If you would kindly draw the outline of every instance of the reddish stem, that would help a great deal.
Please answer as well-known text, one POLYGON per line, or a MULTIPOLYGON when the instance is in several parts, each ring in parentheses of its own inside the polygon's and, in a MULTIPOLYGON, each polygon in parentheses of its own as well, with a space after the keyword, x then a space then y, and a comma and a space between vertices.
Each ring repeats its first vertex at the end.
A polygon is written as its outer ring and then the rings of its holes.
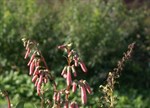
POLYGON ((6 94, 5 96, 8 103, 8 108, 11 108, 11 105, 10 100, 8 95, 6 94))

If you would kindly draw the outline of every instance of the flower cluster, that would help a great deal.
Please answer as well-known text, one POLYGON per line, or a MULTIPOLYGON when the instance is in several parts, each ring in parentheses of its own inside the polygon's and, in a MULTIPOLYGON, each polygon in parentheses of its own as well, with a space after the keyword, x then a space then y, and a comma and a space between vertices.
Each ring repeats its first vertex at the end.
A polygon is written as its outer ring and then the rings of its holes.
POLYGON ((24 46, 26 50, 26 53, 24 58, 27 59, 29 56, 30 58, 30 59, 27 65, 29 66, 29 74, 32 78, 32 82, 34 83, 37 90, 38 95, 42 94, 41 93, 41 90, 42 84, 47 83, 49 79, 49 71, 45 61, 42 55, 38 49, 37 48, 37 44, 34 42, 26 39, 22 39, 24 43, 24 46))
MULTIPOLYGON (((66 50, 64 51, 67 52, 67 56, 66 56, 68 64, 65 66, 64 67, 61 73, 61 75, 66 79, 67 89, 65 90, 69 91, 71 86, 72 86, 72 92, 75 93, 77 88, 77 86, 79 86, 81 90, 81 96, 82 104, 86 104, 87 102, 87 96, 86 91, 90 94, 92 93, 91 89, 88 83, 84 80, 76 81, 72 81, 72 73, 74 77, 77 77, 77 74, 76 67, 80 66, 80 68, 81 68, 83 72, 87 72, 87 69, 84 63, 80 58, 76 51, 72 50, 71 49, 71 44, 65 44, 67 45, 62 45, 58 46, 58 49, 66 50)), ((78 108, 78 106, 76 102, 71 102, 70 104, 70 108, 78 108)), ((65 106, 68 106, 68 102, 67 103, 66 101, 65 106)), ((64 107, 67 108, 69 107, 64 107)))

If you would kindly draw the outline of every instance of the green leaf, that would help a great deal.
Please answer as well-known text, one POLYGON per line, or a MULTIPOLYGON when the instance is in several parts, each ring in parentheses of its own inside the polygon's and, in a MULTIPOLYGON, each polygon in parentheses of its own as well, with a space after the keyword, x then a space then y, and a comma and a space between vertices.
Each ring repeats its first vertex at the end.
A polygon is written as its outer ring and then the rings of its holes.
POLYGON ((24 103, 25 102, 21 101, 17 104, 16 108, 24 108, 24 103))

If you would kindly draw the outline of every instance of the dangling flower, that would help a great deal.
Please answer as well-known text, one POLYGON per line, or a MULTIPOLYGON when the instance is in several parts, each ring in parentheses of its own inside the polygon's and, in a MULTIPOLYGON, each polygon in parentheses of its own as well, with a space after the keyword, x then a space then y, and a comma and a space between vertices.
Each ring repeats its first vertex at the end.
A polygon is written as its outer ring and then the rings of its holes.
POLYGON ((57 93, 55 91, 53 95, 53 100, 56 101, 57 101, 57 93))
POLYGON ((43 74, 40 74, 40 76, 37 86, 37 92, 39 96, 41 91, 41 86, 43 79, 43 74))
POLYGON ((74 81, 72 84, 72 92, 75 92, 77 88, 77 85, 74 81))
POLYGON ((64 106, 64 108, 68 108, 69 104, 68 101, 65 101, 64 106))
POLYGON ((81 96, 82 104, 86 104, 87 102, 87 97, 86 93, 85 86, 81 86, 81 96))
POLYGON ((39 75, 34 75, 32 79, 32 82, 35 82, 37 80, 38 76, 39 75))
POLYGON ((34 71, 35 63, 35 59, 31 62, 30 66, 30 70, 29 75, 32 75, 34 71))
POLYGON ((57 99, 56 99, 59 103, 60 99, 60 95, 61 95, 59 91, 57 94, 57 99))
POLYGON ((73 64, 71 67, 73 73, 76 78, 77 75, 76 71, 73 64))
POLYGON ((35 52, 34 52, 31 57, 27 65, 29 66, 34 59, 35 57, 35 52))
POLYGON ((58 46, 58 49, 62 49, 66 48, 66 45, 62 45, 58 46))
POLYGON ((75 108, 75 103, 73 102, 72 101, 69 108, 75 108))
POLYGON ((79 108, 77 103, 75 103, 75 108, 79 108))
POLYGON ((83 72, 87 72, 87 69, 84 63, 82 62, 80 62, 81 70, 82 68, 83 72))
POLYGON ((91 94, 92 94, 92 91, 88 83, 84 80, 83 82, 85 85, 85 87, 88 93, 91 94))
POLYGON ((77 67, 78 65, 78 58, 77 54, 73 56, 75 57, 73 58, 75 66, 77 67))
POLYGON ((65 66, 62 71, 61 74, 62 76, 66 73, 67 67, 68 66, 65 66))
POLYGON ((67 69, 67 79, 66 77, 67 82, 67 86, 71 85, 72 83, 71 73, 70 70, 70 66, 68 66, 67 69))
POLYGON ((28 47, 24 58, 24 59, 28 59, 26 58, 28 57, 30 53, 30 49, 28 47))

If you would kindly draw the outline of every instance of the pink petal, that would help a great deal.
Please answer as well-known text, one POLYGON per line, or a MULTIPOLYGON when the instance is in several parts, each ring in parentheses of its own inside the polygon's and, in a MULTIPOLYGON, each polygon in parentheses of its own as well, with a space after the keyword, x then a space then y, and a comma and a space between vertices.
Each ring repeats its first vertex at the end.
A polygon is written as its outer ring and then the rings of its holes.
POLYGON ((82 62, 80 62, 81 70, 82 68, 83 72, 87 72, 87 69, 84 63, 82 62))
POLYGON ((85 87, 88 93, 91 94, 92 94, 92 91, 89 85, 86 81, 82 82, 85 84, 85 87))
POLYGON ((74 66, 75 65, 71 66, 72 71, 75 77, 77 76, 76 70, 75 70, 74 66))
POLYGON ((62 49, 66 48, 66 45, 62 45, 58 46, 58 49, 62 49))
POLYGON ((79 108, 77 102, 75 105, 75 108, 79 108))
POLYGON ((33 74, 34 75, 38 75, 39 73, 39 66, 37 66, 34 71, 33 74))
POLYGON ((57 95, 57 101, 60 101, 60 92, 58 92, 57 95))
POLYGON ((66 101, 64 104, 64 108, 68 108, 69 103, 66 101))
POLYGON ((75 103, 73 101, 70 105, 70 108, 75 108, 75 103))
POLYGON ((35 75, 34 77, 33 75, 32 82, 35 82, 37 80, 38 76, 39 75, 35 75))
POLYGON ((25 59, 29 56, 30 52, 30 49, 28 48, 25 55, 24 59, 25 59))
POLYGON ((54 92, 53 99, 55 102, 57 99, 57 94, 58 93, 54 92))
POLYGON ((29 66, 33 60, 35 56, 35 53, 33 53, 30 59, 30 60, 27 65, 29 66))
POLYGON ((81 96, 82 104, 86 104, 87 102, 87 98, 86 91, 84 86, 81 86, 81 96))
POLYGON ((67 69, 67 79, 66 77, 67 81, 67 86, 71 85, 72 81, 70 69, 70 66, 68 66, 67 69))
POLYGON ((65 66, 62 71, 61 75, 63 76, 66 72, 67 68, 67 66, 65 66))
POLYGON ((75 92, 77 88, 77 85, 74 81, 72 84, 72 92, 75 92))
POLYGON ((36 87, 38 83, 38 79, 36 79, 34 86, 35 84, 35 88, 36 87))
POLYGON ((35 64, 35 60, 34 60, 31 62, 29 75, 32 75, 34 71, 35 64))

